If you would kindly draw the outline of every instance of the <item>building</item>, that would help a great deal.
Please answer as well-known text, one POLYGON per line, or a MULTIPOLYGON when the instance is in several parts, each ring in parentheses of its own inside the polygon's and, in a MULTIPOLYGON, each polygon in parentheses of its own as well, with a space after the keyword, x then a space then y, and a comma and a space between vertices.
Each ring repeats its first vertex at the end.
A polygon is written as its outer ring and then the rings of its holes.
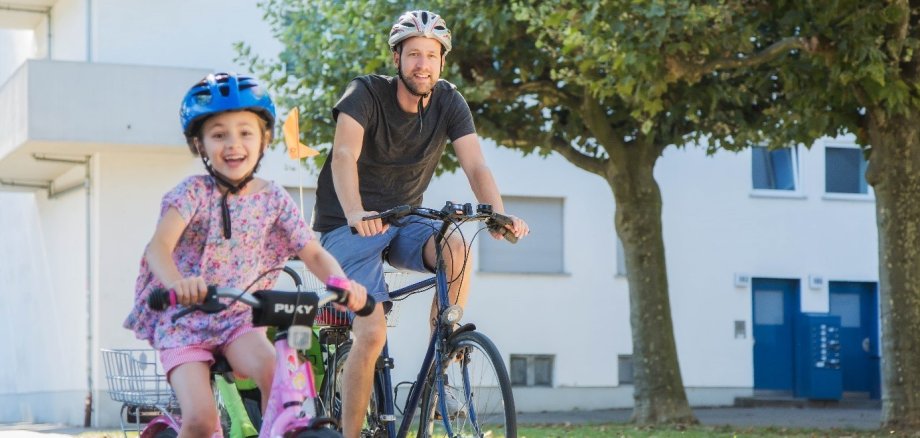
MULTIPOLYGON (((107 395, 99 348, 144 347, 120 325, 131 304, 140 255, 155 226, 161 195, 187 175, 201 172, 200 163, 188 154, 177 123, 177 107, 186 88, 212 70, 243 70, 234 63, 233 42, 244 40, 267 57, 280 50, 254 3, 243 1, 0 0, 0 255, 0 322, 0 422, 32 421, 105 426, 117 425, 118 407, 107 395)), ((878 397, 877 240, 873 197, 859 171, 864 164, 851 139, 819 140, 813 147, 774 152, 758 149, 707 157, 702 148, 668 149, 656 170, 664 202, 664 229, 675 332, 684 382, 693 405, 725 405, 761 390, 791 392, 803 360, 794 354, 794 319, 801 313, 832 313, 842 317, 843 391, 857 396, 878 397)), ((626 274, 613 226, 614 202, 607 184, 554 156, 547 159, 522 156, 486 141, 484 148, 510 211, 528 219, 534 234, 516 247, 485 239, 475 245, 474 294, 465 315, 497 343, 512 371, 518 408, 527 411, 623 407, 632 406, 631 342, 626 274)), ((395 381, 412 380, 421 355, 428 298, 414 298, 402 303, 399 326, 393 328, 391 351, 396 360, 395 381)), ((282 182, 299 196, 303 186, 308 210, 316 177, 276 152, 267 158, 260 175, 282 182)), ((428 205, 473 198, 462 175, 438 177, 426 195, 428 205)))

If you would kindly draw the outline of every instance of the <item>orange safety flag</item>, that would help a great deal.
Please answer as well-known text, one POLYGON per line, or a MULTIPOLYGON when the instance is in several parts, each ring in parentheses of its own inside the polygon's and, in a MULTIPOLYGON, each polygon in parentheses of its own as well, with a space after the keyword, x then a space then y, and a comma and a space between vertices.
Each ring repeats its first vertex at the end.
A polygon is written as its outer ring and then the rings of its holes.
POLYGON ((282 130, 289 157, 295 160, 312 157, 318 155, 318 151, 305 145, 299 141, 300 134, 299 127, 299 111, 296 106, 291 111, 283 124, 282 130))

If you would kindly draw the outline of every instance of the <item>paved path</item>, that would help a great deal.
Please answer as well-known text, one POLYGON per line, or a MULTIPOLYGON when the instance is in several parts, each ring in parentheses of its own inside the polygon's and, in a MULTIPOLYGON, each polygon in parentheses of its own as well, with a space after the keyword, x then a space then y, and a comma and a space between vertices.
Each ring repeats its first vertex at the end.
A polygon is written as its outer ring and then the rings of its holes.
MULTIPOLYGON (((832 429, 844 429, 848 428, 866 430, 878 429, 880 425, 881 411, 877 408, 832 408, 762 407, 746 408, 726 407, 724 408, 696 408, 694 411, 701 423, 708 426, 730 425, 736 427, 765 427, 769 426, 795 428, 832 429)), ((631 414, 631 409, 613 409, 609 410, 547 412, 539 413, 522 413, 517 416, 520 424, 583 424, 624 423, 628 421, 631 414)), ((93 430, 71 426, 33 424, 0 424, 0 438, 62 438, 93 430)))
MULTIPOLYGON (((876 408, 807 408, 785 407, 764 407, 746 408, 724 407, 722 408, 695 408, 694 412, 702 424, 709 426, 728 425, 736 427, 764 427, 771 426, 797 428, 814 428, 818 429, 847 428, 870 430, 880 428, 881 410, 876 408)), ((518 414, 520 424, 580 424, 623 423, 628 422, 632 409, 612 409, 610 410, 554 412, 518 414)))

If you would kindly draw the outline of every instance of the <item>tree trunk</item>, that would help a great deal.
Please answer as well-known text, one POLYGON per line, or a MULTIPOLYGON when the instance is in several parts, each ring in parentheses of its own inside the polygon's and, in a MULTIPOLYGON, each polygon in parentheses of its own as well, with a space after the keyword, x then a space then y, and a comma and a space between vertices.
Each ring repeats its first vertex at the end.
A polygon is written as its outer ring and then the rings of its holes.
POLYGON ((866 179, 875 190, 879 244, 879 268, 882 350, 881 366, 882 374, 882 420, 884 429, 903 431, 920 431, 920 128, 917 124, 920 114, 915 112, 902 116, 886 118, 870 112, 869 136, 872 147, 866 179))
POLYGON ((654 165, 660 154, 660 149, 650 145, 632 145, 613 149, 607 179, 613 191, 616 205, 615 226, 624 248, 628 279, 630 303, 630 320, 632 331, 635 405, 631 421, 640 424, 659 424, 668 423, 697 424, 696 419, 687 401, 679 366, 670 309, 661 216, 662 201, 658 185, 653 176, 654 165))

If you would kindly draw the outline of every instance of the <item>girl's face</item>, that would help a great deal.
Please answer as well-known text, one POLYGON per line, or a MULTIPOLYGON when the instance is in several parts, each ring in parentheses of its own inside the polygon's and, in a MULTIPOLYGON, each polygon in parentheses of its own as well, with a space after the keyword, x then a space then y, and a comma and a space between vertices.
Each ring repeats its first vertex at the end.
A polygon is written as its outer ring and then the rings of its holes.
POLYGON ((233 183, 239 183, 253 171, 258 162, 261 152, 269 140, 270 134, 264 127, 265 123, 258 115, 249 111, 234 111, 218 114, 207 119, 204 123, 201 130, 201 143, 198 150, 208 158, 214 170, 219 173, 233 183))

